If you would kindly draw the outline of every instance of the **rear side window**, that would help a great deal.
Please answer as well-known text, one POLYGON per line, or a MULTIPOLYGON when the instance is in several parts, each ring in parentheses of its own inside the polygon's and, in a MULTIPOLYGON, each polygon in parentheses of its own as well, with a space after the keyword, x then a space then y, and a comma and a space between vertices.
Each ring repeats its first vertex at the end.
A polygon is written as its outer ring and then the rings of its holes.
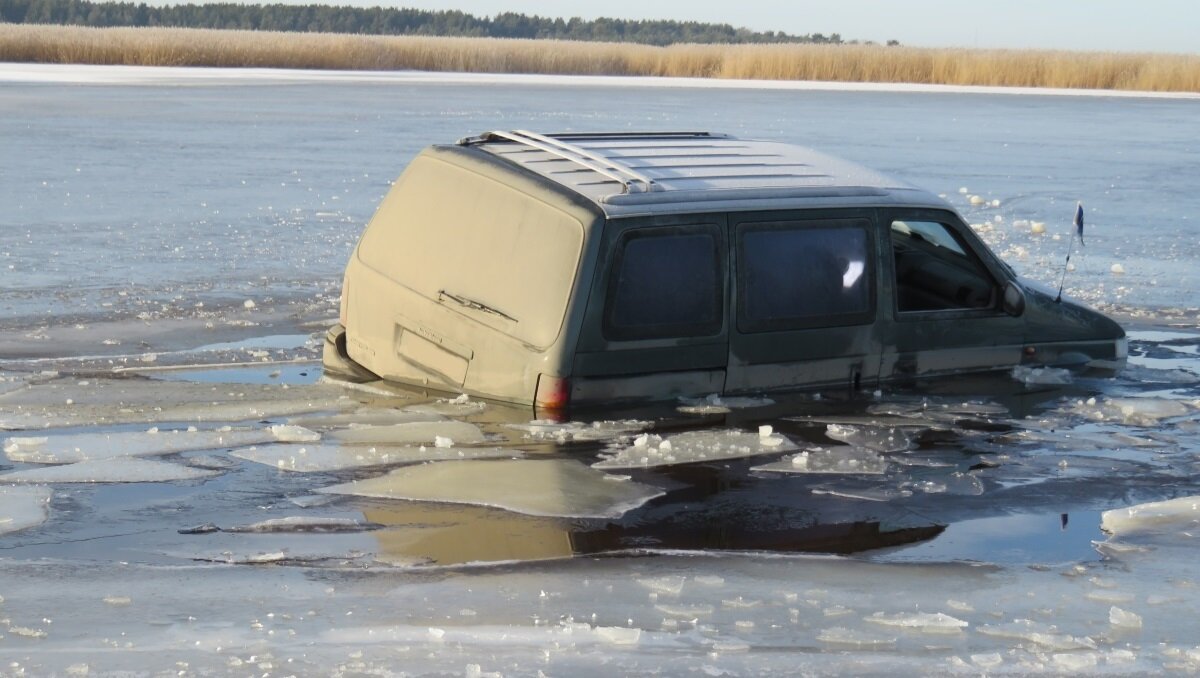
POLYGON ((738 298, 738 327, 743 333, 812 327, 840 326, 870 322, 873 318, 874 262, 868 223, 860 221, 824 221, 786 222, 738 225, 737 232, 738 298))
POLYGON ((630 231, 619 242, 610 276, 608 299, 605 317, 605 335, 614 339, 640 339, 713 335, 720 332, 722 325, 724 270, 717 229, 711 225, 630 231))

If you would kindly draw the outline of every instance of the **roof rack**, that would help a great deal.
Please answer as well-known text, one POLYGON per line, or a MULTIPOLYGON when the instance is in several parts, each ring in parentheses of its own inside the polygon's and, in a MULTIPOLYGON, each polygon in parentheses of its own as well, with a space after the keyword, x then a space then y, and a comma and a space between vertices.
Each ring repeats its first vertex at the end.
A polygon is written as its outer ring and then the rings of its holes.
POLYGON ((493 131, 459 140, 458 145, 471 145, 503 139, 537 149, 552 155, 575 163, 620 183, 624 193, 636 193, 660 191, 664 188, 650 177, 614 159, 566 142, 561 139, 583 140, 590 139, 603 140, 665 138, 723 138, 723 136, 704 132, 573 133, 550 135, 544 135, 522 130, 507 131, 493 131))

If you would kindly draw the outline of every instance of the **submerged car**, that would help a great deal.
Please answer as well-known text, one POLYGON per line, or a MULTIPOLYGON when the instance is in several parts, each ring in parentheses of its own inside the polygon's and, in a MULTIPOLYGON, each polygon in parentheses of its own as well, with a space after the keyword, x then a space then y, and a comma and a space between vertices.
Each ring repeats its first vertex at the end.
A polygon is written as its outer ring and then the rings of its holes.
POLYGON ((1022 279, 993 253, 944 200, 881 174, 803 147, 718 134, 685 132, 558 134, 495 131, 426 149, 414 159, 383 200, 351 256, 343 282, 339 323, 327 332, 324 359, 326 373, 356 380, 379 379, 551 409, 642 400, 811 388, 875 389, 879 383, 1033 365, 1116 372, 1126 361, 1126 336, 1117 322, 1022 279))

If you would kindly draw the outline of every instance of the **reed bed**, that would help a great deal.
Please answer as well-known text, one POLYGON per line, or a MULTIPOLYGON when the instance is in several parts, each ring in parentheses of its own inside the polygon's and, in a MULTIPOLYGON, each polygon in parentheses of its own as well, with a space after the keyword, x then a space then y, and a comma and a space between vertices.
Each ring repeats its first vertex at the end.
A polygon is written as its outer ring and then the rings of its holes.
POLYGON ((591 75, 616 75, 1073 88, 1149 91, 1200 92, 1200 55, 1011 50, 935 49, 865 45, 676 45, 665 47, 631 44, 477 38, 370 36, 341 34, 291 33, 169 28, 109 28, 0 24, 0 61, 53 63, 359 70, 404 70, 591 75))

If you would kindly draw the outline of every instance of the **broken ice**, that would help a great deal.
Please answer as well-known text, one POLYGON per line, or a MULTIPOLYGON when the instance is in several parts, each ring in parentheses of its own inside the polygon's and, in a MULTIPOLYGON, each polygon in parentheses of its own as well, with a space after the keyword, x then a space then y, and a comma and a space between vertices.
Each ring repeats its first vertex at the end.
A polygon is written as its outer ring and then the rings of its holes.
POLYGON ((234 447, 275 441, 298 442, 319 440, 319 435, 302 427, 278 425, 263 429, 238 429, 198 430, 191 428, 184 430, 162 431, 155 428, 142 432, 126 432, 70 434, 35 437, 12 437, 5 439, 3 449, 10 460, 27 463, 64 464, 107 459, 124 456, 156 456, 188 451, 234 447))
POLYGON ((664 493, 658 488, 627 480, 619 480, 572 460, 555 459, 551 460, 455 461, 436 462, 396 470, 384 476, 322 488, 318 492, 381 498, 469 504, 493 507, 533 516, 615 518, 664 493))
POLYGON ((111 483, 162 482, 199 479, 220 475, 217 471, 194 468, 171 463, 133 457, 116 457, 110 459, 87 461, 64 465, 29 469, 0 475, 0 483, 111 483))
POLYGON ((50 488, 35 486, 22 486, 8 487, 0 486, 0 534, 15 532, 39 525, 48 518, 48 506, 51 496, 50 488))
POLYGON ((776 462, 753 467, 751 471, 760 471, 786 473, 840 474, 882 474, 888 470, 888 461, 872 449, 850 446, 837 446, 832 448, 812 447, 776 462))
POLYGON ((467 459, 511 458, 523 455, 519 450, 499 448, 412 446, 375 446, 320 444, 310 445, 294 444, 235 449, 231 454, 236 457, 288 471, 305 473, 338 471, 347 469, 409 464, 422 462, 467 459))
POLYGON ((486 439, 481 428, 468 422, 448 420, 444 421, 411 422, 388 425, 370 425, 354 426, 329 432, 326 437, 343 443, 358 444, 397 445, 426 443, 433 444, 439 437, 461 443, 470 444, 482 442, 486 439))
POLYGON ((795 450, 797 446, 784 436, 769 430, 750 433, 734 430, 700 431, 691 431, 665 437, 654 434, 641 434, 631 444, 615 446, 605 451, 601 460, 591 465, 598 469, 613 469, 640 468, 751 457, 768 454, 780 454, 795 450))

